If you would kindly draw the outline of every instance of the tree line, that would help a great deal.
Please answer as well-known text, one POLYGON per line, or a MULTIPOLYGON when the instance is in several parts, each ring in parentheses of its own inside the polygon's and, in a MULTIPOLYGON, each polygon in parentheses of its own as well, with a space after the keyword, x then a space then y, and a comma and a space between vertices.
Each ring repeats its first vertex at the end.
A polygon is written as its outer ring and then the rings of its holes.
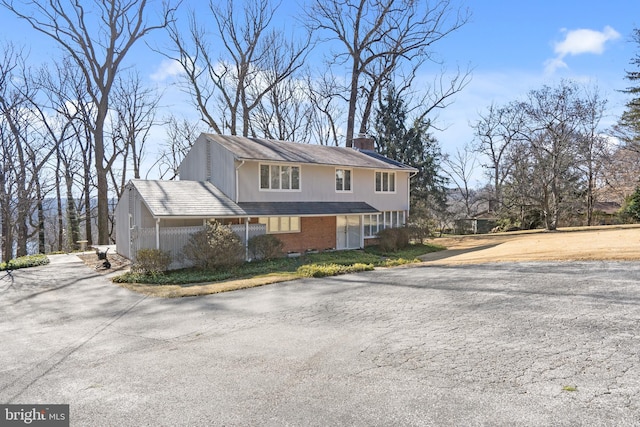
MULTIPOLYGON (((189 10, 180 2, 155 3, 147 0, 41 1, 0 0, 0 7, 30 25, 36 33, 55 42, 61 55, 38 68, 32 66, 25 49, 6 40, 2 45, 0 123, 3 163, 0 175, 0 213, 2 217, 2 258, 7 259, 26 254, 29 241, 40 252, 47 250, 72 249, 81 238, 100 245, 112 242, 112 206, 128 179, 142 177, 141 165, 147 153, 149 131, 155 126, 164 126, 168 139, 154 165, 161 178, 175 179, 178 165, 200 129, 229 134, 348 146, 355 134, 369 131, 377 98, 392 81, 408 86, 425 63, 438 64, 432 45, 464 25, 470 14, 449 0, 424 2, 415 0, 309 0, 299 12, 301 18, 294 34, 275 23, 284 13, 277 2, 226 1, 192 5, 197 9, 189 10), (194 109, 200 116, 200 123, 177 115, 157 116, 161 93, 147 84, 135 70, 132 49, 142 49, 145 45, 181 65, 180 87, 189 95, 194 109), (305 60, 328 44, 332 45, 323 58, 326 69, 312 71, 305 60), (163 33, 169 41, 163 46, 152 46, 148 35, 163 33), (56 207, 42 205, 54 198, 56 207), (57 220, 46 217, 55 210, 57 220)), ((423 94, 425 109, 439 108, 468 82, 468 72, 461 72, 445 84, 443 79, 423 94)))
MULTIPOLYGON (((640 106, 637 88, 633 86, 622 91, 634 96, 615 126, 603 130, 602 121, 607 111, 607 101, 596 87, 563 80, 559 84, 529 91, 523 98, 502 105, 490 104, 473 124, 474 140, 464 149, 445 160, 447 173, 459 196, 459 201, 448 214, 462 218, 470 218, 480 213, 480 205, 485 212, 500 220, 503 228, 545 228, 553 231, 560 225, 593 225, 596 202, 621 202, 620 220, 624 220, 626 206, 637 187, 640 174, 638 142, 640 135, 637 119, 640 106), (471 186, 472 171, 482 165, 489 182, 481 188, 471 186)), ((636 71, 627 72, 627 79, 632 82, 640 81, 640 76, 636 71)), ((635 29, 635 39, 640 45, 640 33, 635 29)), ((631 63, 640 65, 636 57, 631 63)), ((632 215, 628 220, 640 220, 632 215)))
MULTIPOLYGON (((35 67, 25 48, 5 40, 0 58, 0 208, 3 260, 35 251, 74 249, 79 239, 103 245, 113 242, 113 206, 128 179, 146 177, 150 171, 142 166, 149 155, 150 131, 161 126, 167 138, 153 162, 153 173, 164 179, 176 179, 178 165, 200 131, 331 145, 348 145, 357 134, 373 133, 380 152, 416 167, 420 172, 413 180, 412 208, 415 216, 428 219, 452 214, 446 203, 446 187, 468 175, 469 157, 461 152, 458 160, 442 155, 431 120, 436 110, 446 107, 471 79, 469 69, 448 73, 437 52, 438 42, 466 25, 471 13, 453 0, 307 0, 296 13, 298 20, 281 23, 286 13, 278 2, 224 1, 190 5, 182 2, 155 2, 146 0, 44 1, 0 0, 0 7, 29 25, 35 32, 59 46, 59 57, 35 67), (161 115, 162 93, 136 72, 134 49, 151 49, 180 67, 179 88, 187 94, 198 120, 176 114, 161 115), (427 70, 437 77, 427 83, 420 74, 427 70), (164 36, 166 42, 153 44, 164 36)), ((476 124, 476 150, 490 159, 491 185, 487 187, 493 208, 522 221, 536 211, 549 229, 557 226, 562 214, 576 199, 594 200, 601 174, 600 151, 605 144, 598 127, 606 104, 598 93, 586 93, 574 83, 565 82, 558 88, 545 87, 530 93, 527 99, 504 106, 491 106, 476 124)), ((467 211, 472 211, 472 189, 467 185, 467 211)))

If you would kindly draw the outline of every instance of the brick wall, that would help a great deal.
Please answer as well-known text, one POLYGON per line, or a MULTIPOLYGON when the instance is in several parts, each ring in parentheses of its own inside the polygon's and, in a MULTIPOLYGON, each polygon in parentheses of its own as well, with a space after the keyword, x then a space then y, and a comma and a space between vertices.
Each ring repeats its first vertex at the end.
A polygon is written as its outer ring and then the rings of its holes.
POLYGON ((274 234, 284 243, 284 252, 298 252, 303 253, 307 250, 311 249, 320 250, 332 249, 336 247, 336 217, 300 217, 300 225, 301 231, 298 233, 274 234))

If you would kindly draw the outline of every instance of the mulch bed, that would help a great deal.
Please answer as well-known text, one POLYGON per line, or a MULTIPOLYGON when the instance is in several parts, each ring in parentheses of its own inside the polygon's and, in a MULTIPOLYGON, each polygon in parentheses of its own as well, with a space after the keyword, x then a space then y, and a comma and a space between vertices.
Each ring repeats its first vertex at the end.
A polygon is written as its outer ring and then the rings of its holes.
POLYGON ((109 253, 107 257, 109 262, 111 263, 111 268, 108 269, 103 267, 103 260, 99 260, 97 255, 94 253, 85 253, 76 255, 88 266, 94 269, 101 274, 106 274, 118 271, 125 272, 131 267, 131 261, 124 257, 116 253, 109 253))

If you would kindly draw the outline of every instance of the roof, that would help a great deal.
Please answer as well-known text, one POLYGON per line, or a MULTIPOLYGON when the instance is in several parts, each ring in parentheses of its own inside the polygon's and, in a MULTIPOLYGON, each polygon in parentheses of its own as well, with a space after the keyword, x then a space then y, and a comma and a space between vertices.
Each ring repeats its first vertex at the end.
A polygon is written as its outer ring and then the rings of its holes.
POLYGON ((598 211, 607 214, 614 214, 618 212, 620 210, 621 206, 619 203, 615 202, 595 202, 593 206, 593 211, 598 211))
POLYGON ((344 215, 349 214, 378 213, 378 210, 363 202, 249 202, 237 204, 225 195, 219 189, 209 182, 187 181, 143 180, 135 179, 130 182, 139 192, 144 202, 154 217, 192 217, 196 218, 233 217, 286 216, 344 215))
POLYGON ((239 203, 240 207, 246 211, 249 216, 300 216, 323 215, 341 215, 371 213, 377 213, 378 210, 363 202, 247 202, 243 203, 239 203))
POLYGON ((312 144, 305 144, 267 139, 211 134, 203 134, 206 138, 221 145, 234 154, 238 160, 249 160, 327 165, 376 169, 388 169, 410 171, 416 171, 416 169, 385 157, 372 151, 312 144))
POLYGON ((131 181, 140 194, 151 213, 155 217, 167 216, 180 217, 211 217, 244 216, 245 212, 233 201, 225 195, 219 189, 209 182, 186 181, 144 180, 136 179, 131 181))

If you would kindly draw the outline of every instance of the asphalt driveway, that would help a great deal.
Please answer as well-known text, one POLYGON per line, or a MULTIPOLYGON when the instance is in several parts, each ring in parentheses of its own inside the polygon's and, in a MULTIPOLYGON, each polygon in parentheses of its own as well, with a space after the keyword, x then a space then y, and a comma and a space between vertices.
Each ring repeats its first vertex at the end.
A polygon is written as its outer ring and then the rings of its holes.
POLYGON ((398 425, 640 425, 640 263, 622 262, 485 264, 478 266, 396 268, 326 279, 302 280, 210 296, 169 300, 144 297, 117 287, 72 256, 60 256, 49 266, 17 271, 0 281, 0 341, 0 403, 69 403, 72 425, 87 426, 332 425, 379 426, 398 425))

